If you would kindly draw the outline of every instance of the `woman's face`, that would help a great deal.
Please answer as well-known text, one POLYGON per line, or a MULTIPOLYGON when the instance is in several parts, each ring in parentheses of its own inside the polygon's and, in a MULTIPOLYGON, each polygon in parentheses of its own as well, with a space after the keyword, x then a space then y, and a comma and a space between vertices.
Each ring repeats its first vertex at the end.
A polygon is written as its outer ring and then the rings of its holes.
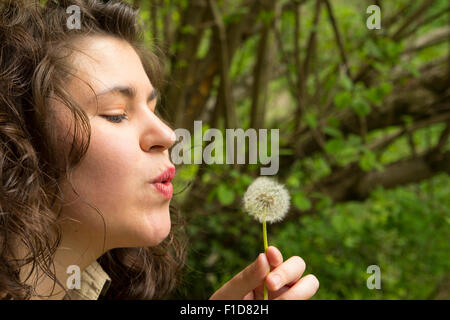
MULTIPOLYGON (((85 156, 73 174, 73 183, 82 200, 73 193, 67 181, 61 185, 65 199, 61 216, 70 218, 70 222, 63 225, 63 236, 72 237, 86 243, 103 243, 104 225, 102 217, 82 199, 94 206, 102 213, 106 227, 106 249, 122 247, 151 246, 159 244, 170 232, 169 199, 165 198, 150 182, 168 168, 174 167, 169 158, 168 149, 176 142, 176 136, 173 130, 155 115, 156 98, 152 94, 154 88, 144 70, 140 59, 135 51, 127 42, 109 37, 90 37, 84 39, 78 47, 83 53, 76 53, 74 64, 77 76, 89 83, 98 98, 98 110, 93 92, 83 81, 75 78, 69 82, 67 88, 84 109, 90 118, 91 136, 89 147, 85 156), (105 116, 116 116, 109 119, 105 116)), ((68 109, 55 102, 52 106, 57 113, 59 136, 64 144, 68 142, 66 135, 70 130, 72 116, 68 109)))

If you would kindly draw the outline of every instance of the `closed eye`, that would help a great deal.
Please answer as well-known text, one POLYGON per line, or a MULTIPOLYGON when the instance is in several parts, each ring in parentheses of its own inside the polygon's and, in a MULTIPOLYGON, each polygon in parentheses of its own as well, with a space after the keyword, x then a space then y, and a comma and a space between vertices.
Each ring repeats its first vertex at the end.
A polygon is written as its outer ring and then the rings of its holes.
POLYGON ((127 115, 126 114, 122 114, 120 115, 116 115, 110 116, 106 115, 102 115, 102 117, 106 118, 109 121, 115 123, 121 123, 123 119, 127 119, 127 115))

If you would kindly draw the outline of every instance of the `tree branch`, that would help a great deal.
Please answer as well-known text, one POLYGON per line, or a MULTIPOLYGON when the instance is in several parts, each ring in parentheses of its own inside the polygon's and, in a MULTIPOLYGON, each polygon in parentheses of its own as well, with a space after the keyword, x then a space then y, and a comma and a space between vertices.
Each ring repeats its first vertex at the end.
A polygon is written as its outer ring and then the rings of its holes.
POLYGON ((404 22, 392 36, 393 40, 400 40, 401 37, 402 39, 402 34, 409 25, 415 21, 422 15, 426 12, 429 7, 436 1, 434 0, 425 0, 404 22))
POLYGON ((306 82, 308 76, 310 64, 311 59, 317 36, 317 31, 320 14, 320 12, 322 0, 316 0, 316 4, 314 14, 312 30, 311 30, 306 48, 306 54, 303 66, 303 72, 304 70, 303 78, 303 82, 306 82))
MULTIPOLYGON (((264 128, 265 110, 266 106, 267 88, 268 83, 272 57, 271 56, 274 48, 271 42, 271 36, 272 22, 264 21, 263 29, 259 39, 257 56, 253 73, 252 99, 251 112, 250 127, 256 129, 264 128)), ((275 2, 270 1, 263 4, 267 11, 274 11, 275 2)))
POLYGON ((347 60, 346 52, 345 51, 337 24, 337 23, 334 16, 333 11, 331 4, 329 0, 324 0, 324 1, 326 5, 331 25, 332 25, 334 33, 339 50, 341 56, 342 62, 345 68, 344 70, 348 77, 351 78, 351 75, 347 60))
POLYGON ((439 140, 436 146, 434 147, 438 150, 445 146, 450 135, 450 120, 448 121, 447 121, 445 129, 444 129, 439 138, 439 140))
POLYGON ((291 73, 288 67, 290 64, 290 60, 289 56, 284 47, 280 30, 280 25, 279 21, 281 20, 281 16, 277 17, 276 18, 276 23, 274 28, 275 38, 282 62, 285 64, 286 67, 285 71, 286 69, 285 75, 292 93, 296 93, 297 92, 297 88, 295 82, 296 81, 292 79, 291 73))
MULTIPOLYGON (((219 87, 215 105, 212 109, 212 115, 208 116, 211 112, 211 109, 206 110, 205 106, 210 96, 214 81, 217 75, 220 75, 221 58, 219 56, 221 49, 219 34, 215 28, 210 40, 210 44, 208 52, 205 57, 195 61, 196 62, 191 64, 195 66, 194 73, 191 78, 194 79, 188 90, 191 94, 188 98, 187 107, 187 111, 183 120, 182 128, 193 128, 193 120, 203 117, 210 119, 212 127, 217 127, 220 116, 224 111, 222 106, 221 91, 219 87)), ((260 32, 260 26, 255 23, 260 11, 260 7, 257 1, 251 0, 245 0, 240 6, 245 7, 250 6, 247 14, 243 15, 238 19, 229 23, 226 27, 228 58, 230 64, 236 51, 246 39, 260 32)), ((215 22, 210 10, 208 10, 209 14, 205 19, 206 23, 197 24, 199 29, 204 29, 205 25, 212 22, 215 27, 215 22)))
POLYGON ((406 38, 408 37, 417 31, 420 27, 428 24, 434 21, 444 14, 450 12, 450 6, 449 6, 444 9, 420 21, 406 33, 401 37, 406 38))
MULTIPOLYGON (((330 197, 334 203, 349 201, 362 201, 366 199, 374 189, 380 186, 386 189, 390 189, 399 186, 422 181, 442 172, 450 173, 450 151, 443 153, 436 153, 432 148, 413 159, 404 159, 388 165, 381 171, 372 171, 366 172, 360 169, 357 163, 353 163, 345 167, 335 170, 332 175, 324 178, 318 182, 308 186, 304 191, 308 194, 312 194, 317 192, 325 194, 330 197)), ((295 208, 293 208, 294 214, 288 216, 287 221, 294 219, 298 219, 298 215, 304 215, 314 213, 315 209, 302 212, 295 208)), ((318 202, 314 198, 313 203, 318 202)))
MULTIPOLYGON (((299 69, 297 83, 298 87, 298 91, 297 106, 294 123, 294 132, 297 132, 300 126, 300 122, 304 111, 304 107, 307 103, 307 99, 308 101, 306 86, 313 53, 316 40, 317 36, 317 31, 320 15, 321 6, 322 0, 316 0, 315 4, 315 8, 313 20, 313 24, 312 29, 309 35, 308 40, 306 47, 306 53, 302 68, 299 69)), ((300 24, 300 11, 299 13, 300 6, 296 7, 296 30, 295 37, 297 37, 301 34, 299 32, 300 24)), ((299 44, 297 44, 299 50, 299 44)), ((298 55, 301 53, 298 51, 298 55)), ((296 59, 300 59, 297 56, 296 59)))
POLYGON ((408 10, 411 8, 411 3, 407 2, 406 2, 404 6, 400 8, 400 9, 390 16, 386 17, 388 18, 383 19, 383 28, 387 29, 391 27, 395 22, 397 22, 399 17, 402 17, 406 15, 408 10))
MULTIPOLYGON (((367 131, 384 128, 390 126, 403 126, 402 115, 410 115, 413 121, 424 121, 440 114, 447 114, 450 109, 450 95, 445 93, 448 88, 448 76, 443 63, 438 64, 430 63, 427 69, 426 66, 420 77, 412 79, 406 83, 395 83, 395 89, 390 95, 386 97, 382 105, 375 108, 367 117, 367 131), (437 90, 436 92, 430 90, 437 90)), ((283 168, 288 167, 288 164, 305 154, 310 154, 320 151, 322 143, 318 143, 315 136, 312 131, 306 130, 295 135, 290 146, 294 151, 294 155, 280 155, 280 173, 281 177, 285 174, 283 168)), ((327 116, 333 115, 338 118, 340 124, 340 131, 345 135, 350 133, 359 134, 360 132, 358 116, 351 110, 346 109, 342 111, 335 111, 327 116)), ((326 118, 319 120, 320 125, 325 125, 326 118)))
POLYGON ((201 40, 203 36, 203 29, 199 30, 195 30, 195 26, 200 22, 207 18, 208 7, 204 0, 191 0, 183 13, 180 26, 177 30, 175 41, 177 45, 175 52, 171 57, 171 84, 163 95, 166 97, 165 105, 169 112, 174 118, 172 124, 176 127, 180 127, 187 113, 187 97, 188 89, 195 81, 196 68, 197 68, 196 60, 192 62, 192 57, 196 55, 201 40), (185 28, 189 25, 190 29, 185 28))
POLYGON ((172 20, 172 1, 174 0, 169 0, 169 2, 166 6, 165 8, 165 12, 163 16, 163 47, 165 54, 169 53, 169 50, 172 43, 173 39, 174 30, 172 20))
POLYGON ((418 39, 404 50, 403 54, 408 55, 416 52, 425 48, 445 42, 450 40, 450 29, 449 25, 444 27, 438 28, 424 35, 418 39))
POLYGON ((295 17, 294 45, 294 59, 295 65, 297 69, 297 83, 296 87, 294 91, 296 94, 297 106, 295 118, 294 132, 296 132, 300 126, 300 122, 304 112, 304 106, 306 103, 305 77, 304 70, 302 66, 301 60, 300 39, 301 29, 301 5, 297 2, 294 7, 295 17))
POLYGON ((215 1, 213 0, 208 0, 208 4, 214 19, 218 34, 219 38, 220 48, 220 61, 221 65, 220 69, 220 73, 221 85, 220 83, 221 97, 223 102, 225 114, 225 118, 226 128, 237 128, 237 121, 231 95, 231 88, 229 76, 229 61, 227 39, 226 31, 224 26, 222 17, 215 1))
POLYGON ((366 147, 373 151, 378 151, 386 149, 389 145, 406 133, 409 132, 413 132, 419 129, 435 124, 450 121, 450 113, 446 113, 442 114, 439 114, 413 124, 408 128, 403 128, 380 139, 374 141, 368 144, 366 147))
POLYGON ((392 188, 401 185, 418 182, 427 179, 440 172, 445 172, 450 173, 450 152, 446 152, 441 154, 433 154, 429 152, 411 159, 399 161, 388 166, 382 171, 376 171, 370 172, 361 177, 353 190, 347 195, 348 199, 363 199, 369 196, 369 193, 377 186, 382 186, 386 188, 392 188))

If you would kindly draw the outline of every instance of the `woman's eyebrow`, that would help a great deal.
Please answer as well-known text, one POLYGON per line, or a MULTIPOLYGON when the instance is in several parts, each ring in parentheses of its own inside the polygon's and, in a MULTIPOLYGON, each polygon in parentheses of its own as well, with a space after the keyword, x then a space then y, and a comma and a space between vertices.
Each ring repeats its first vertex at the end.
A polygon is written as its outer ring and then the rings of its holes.
MULTIPOLYGON (((101 96, 102 96, 114 93, 118 93, 123 96, 130 99, 134 98, 136 95, 136 91, 135 87, 131 86, 114 86, 114 87, 106 89, 97 94, 96 95, 97 98, 101 96)), ((147 103, 148 103, 154 100, 158 97, 158 93, 156 89, 153 89, 151 93, 148 95, 147 99, 147 103)))

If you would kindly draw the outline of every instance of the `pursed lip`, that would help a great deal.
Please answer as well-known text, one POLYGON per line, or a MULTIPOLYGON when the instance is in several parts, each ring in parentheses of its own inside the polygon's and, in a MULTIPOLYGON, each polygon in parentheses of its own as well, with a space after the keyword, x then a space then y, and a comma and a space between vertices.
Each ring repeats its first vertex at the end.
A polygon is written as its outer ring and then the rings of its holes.
POLYGON ((151 183, 166 182, 170 182, 173 180, 175 173, 175 167, 169 167, 161 174, 158 177, 151 181, 151 183))

